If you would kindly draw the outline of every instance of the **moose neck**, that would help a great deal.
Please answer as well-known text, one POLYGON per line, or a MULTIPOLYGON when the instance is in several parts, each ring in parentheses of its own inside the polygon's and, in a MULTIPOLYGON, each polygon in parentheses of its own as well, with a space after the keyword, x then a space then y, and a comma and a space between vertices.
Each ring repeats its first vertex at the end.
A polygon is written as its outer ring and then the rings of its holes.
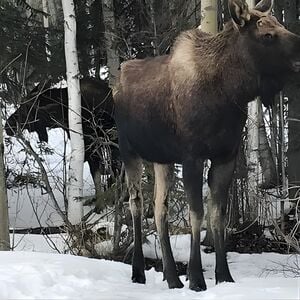
POLYGON ((218 101, 232 101, 242 106, 259 95, 259 89, 260 75, 251 59, 247 49, 244 44, 243 36, 237 30, 231 22, 228 22, 223 31, 215 36, 210 35, 197 29, 185 32, 177 39, 172 56, 171 61, 176 67, 175 71, 176 75, 173 81, 178 85, 178 89, 189 89, 198 85, 199 90, 207 89, 214 90, 218 101))
POLYGON ((261 75, 251 56, 245 43, 245 38, 234 25, 232 21, 226 24, 226 25, 224 30, 217 35, 211 38, 210 45, 214 52, 207 57, 212 60, 211 65, 215 64, 219 68, 216 68, 217 71, 211 79, 214 82, 218 80, 223 83, 224 89, 228 99, 233 101, 242 105, 246 104, 251 101, 256 97, 259 96, 259 88, 261 79, 261 75))

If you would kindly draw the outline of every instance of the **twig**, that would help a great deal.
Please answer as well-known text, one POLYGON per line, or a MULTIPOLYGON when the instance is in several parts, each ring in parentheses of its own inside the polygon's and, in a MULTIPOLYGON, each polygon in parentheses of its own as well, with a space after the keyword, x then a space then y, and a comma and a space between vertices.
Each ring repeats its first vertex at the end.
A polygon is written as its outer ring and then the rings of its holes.
POLYGON ((21 53, 17 56, 11 61, 0 71, 0 75, 12 64, 22 56, 22 53, 21 53))

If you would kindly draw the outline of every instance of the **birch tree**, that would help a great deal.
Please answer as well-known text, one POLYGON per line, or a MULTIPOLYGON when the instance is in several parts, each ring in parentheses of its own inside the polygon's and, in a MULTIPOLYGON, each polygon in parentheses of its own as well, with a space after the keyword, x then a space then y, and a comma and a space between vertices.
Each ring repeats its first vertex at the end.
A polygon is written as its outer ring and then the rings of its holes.
MULTIPOLYGON (((258 97, 256 100, 249 103, 248 106, 247 136, 247 156, 248 178, 248 185, 249 207, 250 211, 249 215, 251 220, 257 219, 258 213, 258 191, 259 169, 259 125, 259 117, 258 119, 261 103, 258 97)), ((252 9, 255 5, 255 0, 247 0, 248 7, 252 9)))
POLYGON ((261 104, 259 99, 257 99, 248 104, 248 109, 247 132, 247 158, 248 180, 248 186, 249 208, 250 209, 249 216, 252 221, 257 218, 258 214, 258 196, 259 174, 259 128, 258 124, 259 120, 259 109, 261 104))
POLYGON ((201 3, 201 17, 202 15, 201 24, 201 30, 208 33, 215 34, 217 33, 217 0, 202 0, 201 3))
POLYGON ((74 3, 72 0, 66 1, 63 0, 62 3, 64 18, 65 46, 65 53, 67 76, 69 113, 68 112, 71 149, 71 153, 69 169, 69 177, 67 193, 68 201, 68 219, 72 224, 76 224, 80 223, 83 215, 83 208, 82 203, 80 200, 83 194, 83 173, 84 151, 84 144, 82 127, 81 108, 81 101, 79 77, 80 77, 76 43, 76 18, 75 14, 74 3))
POLYGON ((267 138, 266 128, 265 125, 262 108, 262 104, 258 106, 259 138, 259 159, 262 170, 262 181, 260 184, 260 188, 267 189, 272 188, 277 185, 277 172, 275 160, 273 156, 272 151, 267 138))
MULTIPOLYGON (((201 30, 208 33, 215 34, 217 33, 217 0, 202 0, 201 3, 201 25, 199 26, 199 30, 201 26, 201 30)), ((214 245, 213 236, 210 224, 211 199, 210 193, 209 193, 207 201, 207 206, 208 212, 206 217, 207 223, 207 231, 205 239, 202 243, 207 246, 212 246, 214 245)))
MULTIPOLYGON (((299 98, 300 94, 299 89, 299 82, 293 82, 288 85, 285 89, 285 94, 288 98, 288 140, 289 144, 288 149, 288 158, 289 192, 289 199, 299 199, 300 173, 300 121, 300 105, 299 98)), ((295 0, 291 1, 280 1, 277 5, 281 4, 278 10, 284 8, 284 15, 285 25, 292 31, 296 33, 300 31, 299 28, 299 21, 297 11, 297 4, 295 0)))
POLYGON ((9 250, 10 248, 9 229, 8 208, 8 202, 6 188, 5 179, 4 158, 3 156, 4 152, 3 137, 2 116, 0 119, 0 250, 9 250))

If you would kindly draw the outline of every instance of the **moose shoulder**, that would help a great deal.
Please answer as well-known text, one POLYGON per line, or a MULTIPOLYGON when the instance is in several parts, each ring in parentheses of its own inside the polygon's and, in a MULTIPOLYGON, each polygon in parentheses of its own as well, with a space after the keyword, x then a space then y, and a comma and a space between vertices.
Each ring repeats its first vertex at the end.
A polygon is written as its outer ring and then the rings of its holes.
POLYGON ((246 3, 241 0, 230 0, 229 4, 232 20, 226 24, 224 30, 215 36, 203 33, 198 28, 180 34, 170 55, 149 59, 128 61, 122 65, 119 83, 114 96, 120 151, 125 164, 134 228, 134 245, 132 281, 141 283, 145 283, 144 264, 142 248, 141 226, 143 204, 141 188, 142 159, 153 162, 155 173, 155 221, 161 244, 163 257, 164 275, 170 288, 179 288, 183 286, 177 275, 168 235, 167 208, 167 197, 169 185, 170 172, 168 164, 182 163, 185 190, 189 200, 192 234, 191 251, 188 276, 191 290, 205 290, 206 286, 202 271, 200 251, 200 228, 203 216, 202 189, 202 175, 204 159, 210 158, 212 163, 209 173, 209 183, 212 199, 210 216, 216 251, 216 282, 233 281, 227 262, 224 241, 225 214, 229 187, 234 169, 242 129, 245 124, 247 103, 257 96, 262 96, 268 105, 273 95, 281 89, 287 78, 300 70, 300 38, 287 30, 270 14, 272 2, 268 0, 262 0, 253 10, 249 10, 246 3))

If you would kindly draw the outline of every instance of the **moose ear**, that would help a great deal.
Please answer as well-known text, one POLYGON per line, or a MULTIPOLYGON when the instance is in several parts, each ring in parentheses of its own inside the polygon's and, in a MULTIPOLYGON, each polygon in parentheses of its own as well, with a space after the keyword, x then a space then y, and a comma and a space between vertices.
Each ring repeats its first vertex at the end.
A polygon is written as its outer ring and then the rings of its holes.
POLYGON ((246 22, 250 20, 250 15, 247 3, 246 4, 245 0, 230 0, 228 1, 229 9, 230 13, 233 20, 238 26, 242 27, 244 26, 246 22))
POLYGON ((275 1, 272 0, 261 0, 255 7, 254 9, 259 11, 265 13, 269 14, 271 11, 273 6, 273 2, 275 1))

